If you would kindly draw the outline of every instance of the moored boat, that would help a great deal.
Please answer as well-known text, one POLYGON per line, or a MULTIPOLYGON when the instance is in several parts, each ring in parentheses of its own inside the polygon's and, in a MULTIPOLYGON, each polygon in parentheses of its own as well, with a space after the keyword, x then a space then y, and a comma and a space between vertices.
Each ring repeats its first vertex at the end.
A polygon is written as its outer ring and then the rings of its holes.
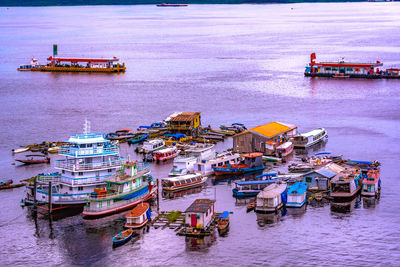
POLYGON ((303 206, 305 204, 306 200, 307 183, 303 182, 297 182, 291 186, 288 190, 287 195, 287 201, 286 206, 289 207, 294 207, 299 208, 303 206))
POLYGON ((230 212, 228 211, 224 211, 218 218, 217 228, 220 235, 221 234, 226 233, 229 228, 229 224, 230 224, 229 218, 230 212))
POLYGON ((314 169, 314 168, 311 164, 305 163, 293 163, 288 166, 288 171, 292 173, 303 173, 308 172, 314 169))
POLYGON ((50 158, 44 155, 30 154, 32 155, 26 155, 27 159, 14 159, 17 161, 27 165, 32 164, 50 163, 50 158))
POLYGON ((173 4, 161 3, 163 4, 158 4, 155 6, 160 7, 185 7, 189 5, 187 4, 173 4))
POLYGON ((296 148, 305 148, 313 145, 328 138, 327 131, 323 128, 319 128, 299 135, 294 136, 293 141, 295 149, 296 148))
POLYGON ((331 179, 331 196, 336 200, 345 200, 350 199, 356 196, 360 190, 362 186, 362 175, 360 169, 355 167, 351 168, 347 168, 343 171, 336 175, 331 179))
POLYGON ((276 148, 276 155, 281 158, 286 156, 292 153, 294 147, 292 142, 288 141, 280 145, 276 148))
POLYGON ((248 153, 250 154, 245 154, 241 155, 244 159, 244 163, 238 163, 234 164, 228 163, 222 166, 217 166, 213 167, 213 168, 215 175, 235 175, 247 173, 252 172, 260 171, 264 170, 265 166, 263 165, 262 158, 262 153, 248 153))
POLYGON ((134 144, 142 142, 146 140, 149 136, 148 134, 143 134, 141 135, 140 135, 136 137, 129 139, 127 141, 128 144, 134 144))
POLYGON ((166 148, 165 148, 155 151, 153 155, 153 160, 157 161, 157 162, 161 161, 165 161, 176 157, 179 155, 180 151, 175 147, 168 147, 166 148))
POLYGON ((9 179, 5 181, 0 181, 0 187, 5 187, 10 185, 14 182, 13 181, 12 179, 9 179))
POLYGON ((133 231, 132 229, 128 229, 126 230, 121 232, 116 235, 112 238, 113 244, 113 246, 118 246, 124 244, 129 241, 132 237, 134 232, 133 231))
POLYGON ((232 192, 233 192, 233 196, 238 198, 245 197, 257 196, 257 194, 263 190, 266 187, 273 183, 277 182, 276 175, 278 174, 274 173, 270 173, 266 178, 262 180, 242 181, 236 181, 234 182, 232 192))
POLYGON ((377 170, 369 170, 363 177, 362 188, 361 195, 370 197, 379 195, 381 188, 380 172, 377 170))
POLYGON ((214 167, 220 167, 224 165, 231 164, 236 164, 240 163, 241 159, 241 157, 239 154, 230 152, 226 152, 224 153, 218 154, 212 158, 208 159, 204 159, 200 161, 197 161, 195 165, 194 166, 194 171, 195 173, 199 173, 203 175, 209 175, 214 173, 214 167))
POLYGON ((140 228, 144 226, 151 218, 150 205, 146 202, 142 202, 139 204, 130 211, 126 216, 126 222, 124 226, 124 227, 129 228, 140 228))
POLYGON ((189 174, 185 175, 165 178, 161 180, 162 185, 162 189, 168 191, 178 191, 183 190, 189 188, 200 186, 206 182, 207 178, 206 176, 203 176, 199 174, 189 174))
POLYGON ((12 151, 14 154, 21 153, 25 152, 29 150, 29 147, 20 147, 22 148, 14 149, 12 151))
POLYGON ((143 146, 138 150, 141 153, 149 153, 153 152, 157 150, 159 150, 165 147, 165 145, 164 140, 160 139, 156 139, 152 140, 144 142, 143 146))
POLYGON ((130 129, 120 129, 122 130, 118 130, 114 133, 111 133, 107 134, 107 139, 112 140, 124 140, 130 138, 131 138, 135 135, 131 132, 132 130, 130 129))
POLYGON ((115 176, 110 179, 105 180, 106 185, 106 189, 95 189, 88 198, 82 214, 87 217, 105 216, 132 208, 141 202, 149 200, 155 192, 156 188, 153 182, 153 178, 150 174, 150 167, 148 163, 132 162, 126 162, 121 165, 121 170, 115 174, 115 176))
POLYGON ((277 182, 279 183, 274 183, 268 186, 262 191, 257 195, 255 210, 257 212, 263 213, 274 212, 283 207, 286 202, 287 198, 287 186, 286 182, 277 182))

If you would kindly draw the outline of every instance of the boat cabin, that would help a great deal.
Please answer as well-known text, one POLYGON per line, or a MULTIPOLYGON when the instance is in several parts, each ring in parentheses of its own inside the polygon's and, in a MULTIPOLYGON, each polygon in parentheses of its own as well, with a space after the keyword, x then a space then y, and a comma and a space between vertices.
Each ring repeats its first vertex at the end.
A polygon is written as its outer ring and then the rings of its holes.
POLYGON ((208 199, 197 199, 185 210, 185 216, 186 228, 205 229, 210 225, 215 214, 214 206, 216 201, 208 199))
POLYGON ((293 152, 293 149, 294 147, 292 142, 288 141, 289 142, 286 142, 276 148, 276 156, 280 157, 284 157, 288 155, 293 152))
POLYGON ((250 153, 241 155, 244 159, 244 164, 251 166, 249 167, 254 167, 263 165, 262 156, 264 154, 260 153, 250 153))
POLYGON ((362 177, 361 172, 359 168, 347 168, 335 176, 331 181, 331 196, 337 198, 346 198, 353 197, 359 191, 361 187, 362 177))
POLYGON ((203 183, 207 180, 205 178, 198 174, 189 174, 185 175, 162 179, 162 186, 164 190, 175 190, 184 189, 198 185, 203 183))
POLYGON ((149 207, 150 207, 148 203, 147 202, 143 202, 139 204, 129 212, 126 216, 126 223, 123 227, 130 228, 139 228, 145 225, 149 220, 150 219, 151 221, 151 213, 149 207))
POLYGON ((380 174, 378 170, 370 170, 363 174, 363 185, 361 193, 364 196, 375 196, 380 193, 381 182, 380 179, 380 174))
MULTIPOLYGON (((258 181, 235 181, 233 187, 232 191, 234 196, 236 197, 240 197, 255 196, 261 191, 268 186, 273 183, 277 182, 277 178, 273 179, 269 179, 258 181)), ((273 177, 272 175, 271 178, 276 177, 276 172, 273 177)))
POLYGON ((307 187, 307 183, 303 182, 297 182, 291 186, 288 190, 287 201, 286 206, 289 207, 301 207, 305 204, 306 200, 307 187))
POLYGON ((323 128, 320 128, 313 130, 303 134, 295 136, 294 139, 294 147, 298 147, 303 148, 310 146, 319 142, 323 140, 327 135, 327 131, 323 128))
POLYGON ((180 112, 182 113, 173 114, 168 118, 166 119, 167 127, 168 131, 174 133, 183 133, 189 136, 193 136, 198 135, 199 131, 199 127, 201 126, 201 119, 200 112, 180 112))
POLYGON ((277 182, 279 183, 274 183, 268 186, 262 191, 257 195, 255 211, 258 212, 273 212, 279 209, 286 203, 287 199, 287 182, 277 182))
POLYGON ((163 148, 165 144, 164 145, 164 140, 160 139, 156 139, 152 140, 144 142, 142 149, 149 152, 163 148))
POLYGON ((330 190, 331 187, 330 180, 339 173, 344 170, 344 168, 334 163, 329 163, 329 164, 321 168, 316 170, 312 170, 302 175, 303 179, 303 180, 307 185, 307 189, 314 190, 330 190))

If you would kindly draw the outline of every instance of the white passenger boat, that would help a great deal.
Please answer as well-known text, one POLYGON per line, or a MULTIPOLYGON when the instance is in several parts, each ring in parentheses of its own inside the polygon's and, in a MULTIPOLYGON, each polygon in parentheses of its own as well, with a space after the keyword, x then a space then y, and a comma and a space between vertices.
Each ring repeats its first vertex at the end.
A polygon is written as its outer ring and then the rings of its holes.
POLYGON ((164 148, 165 146, 164 140, 160 139, 153 139, 155 140, 145 141, 142 147, 139 151, 139 152, 146 153, 150 153, 160 149, 164 148))
POLYGON ((230 164, 235 164, 240 163, 240 162, 242 158, 239 154, 230 152, 224 152, 226 153, 219 154, 215 157, 207 160, 202 160, 198 162, 194 165, 194 172, 197 173, 204 175, 209 175, 214 173, 214 167, 219 167, 230 164))
POLYGON ((158 162, 161 161, 165 161, 174 158, 178 156, 180 152, 176 147, 168 147, 155 151, 152 159, 158 162))
POLYGON ((286 156, 293 152, 293 149, 294 147, 292 142, 289 141, 282 144, 276 148, 276 155, 281 158, 286 156))
POLYGON ((207 179, 208 178, 199 174, 188 174, 186 175, 165 178, 161 180, 162 185, 162 189, 168 191, 177 191, 190 188, 199 186, 205 183, 207 179))
POLYGON ((319 128, 309 132, 295 136, 293 140, 294 140, 294 147, 299 148, 305 148, 324 140, 328 138, 327 132, 325 128, 319 128))
POLYGON ((214 149, 215 144, 197 144, 191 146, 185 150, 185 156, 179 156, 174 159, 173 166, 169 173, 169 176, 173 176, 184 175, 194 171, 194 165, 199 161, 206 160, 215 157, 216 153, 214 149))
POLYGON ((273 212, 281 208, 285 204, 287 196, 287 182, 277 182, 279 183, 274 183, 268 186, 262 191, 257 195, 255 210, 256 212, 265 213, 269 212, 273 212))

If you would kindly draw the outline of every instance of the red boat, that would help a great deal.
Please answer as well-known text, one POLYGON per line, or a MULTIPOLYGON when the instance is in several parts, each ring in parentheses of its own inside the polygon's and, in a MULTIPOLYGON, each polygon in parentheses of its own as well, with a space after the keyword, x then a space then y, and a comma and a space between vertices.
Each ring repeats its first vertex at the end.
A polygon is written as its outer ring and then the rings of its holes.
POLYGON ((24 164, 37 164, 46 163, 50 163, 50 158, 44 155, 26 155, 27 159, 17 159, 15 160, 24 164))
POLYGON ((163 4, 158 4, 155 6, 160 7, 185 7, 189 5, 185 4, 173 4, 161 3, 163 4))

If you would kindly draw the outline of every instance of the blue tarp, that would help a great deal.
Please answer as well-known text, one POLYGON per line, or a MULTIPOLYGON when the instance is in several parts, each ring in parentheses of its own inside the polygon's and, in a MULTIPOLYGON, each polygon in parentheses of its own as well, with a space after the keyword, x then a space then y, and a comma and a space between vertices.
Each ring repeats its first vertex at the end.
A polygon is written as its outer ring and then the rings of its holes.
POLYGON ((314 155, 314 156, 323 155, 328 155, 332 153, 330 152, 319 152, 315 154, 314 155))
POLYGON ((307 183, 303 182, 297 182, 291 186, 288 191, 288 194, 303 194, 307 189, 307 183))
POLYGON ((271 176, 269 177, 276 177, 277 175, 277 173, 264 173, 266 174, 262 174, 255 177, 258 178, 271 176))
POLYGON ((184 138, 186 137, 186 135, 181 133, 177 133, 175 134, 171 134, 171 137, 173 137, 177 139, 184 138))
POLYGON ((351 160, 347 160, 347 161, 358 164, 362 164, 371 165, 372 163, 373 162, 365 161, 361 161, 351 160))
POLYGON ((150 129, 152 127, 150 126, 139 126, 139 128, 150 129))
POLYGON ((266 180, 256 181, 236 181, 235 184, 240 185, 246 185, 263 184, 268 184, 276 182, 275 178, 270 180, 266 180))
POLYGON ((287 191, 288 193, 287 189, 287 187, 284 192, 281 194, 281 198, 283 203, 287 203, 287 191))
POLYGON ((224 219, 228 218, 229 214, 229 211, 224 211, 218 218, 224 219))

